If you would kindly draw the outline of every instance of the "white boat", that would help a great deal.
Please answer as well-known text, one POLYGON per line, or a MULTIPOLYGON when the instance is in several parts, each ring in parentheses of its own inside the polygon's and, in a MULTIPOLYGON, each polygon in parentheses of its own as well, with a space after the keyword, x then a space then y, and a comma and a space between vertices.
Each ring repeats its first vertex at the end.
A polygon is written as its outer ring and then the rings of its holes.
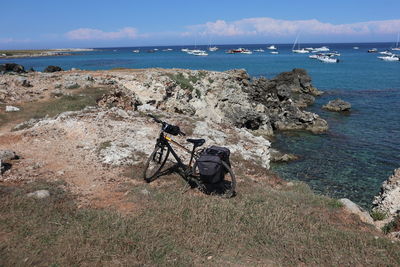
POLYGON ((354 46, 353 49, 358 50, 360 48, 358 46, 354 46))
POLYGON ((301 54, 305 53, 309 53, 311 51, 304 49, 305 48, 300 49, 300 43, 297 42, 298 40, 299 35, 297 35, 296 39, 292 47, 292 52, 295 53, 301 53, 301 54), (296 50, 295 47, 297 43, 298 47, 296 50))
POLYGON ((266 52, 264 50, 260 48, 261 49, 256 49, 252 51, 256 52, 266 52))
POLYGON ((339 59, 334 58, 327 56, 321 56, 317 57, 317 59, 318 60, 325 63, 338 63, 339 61, 339 59))
POLYGON ((366 52, 370 53, 374 53, 378 52, 377 48, 373 48, 371 49, 370 49, 366 52))
POLYGON ((139 53, 141 51, 139 50, 132 50, 133 53, 139 53))
POLYGON ((313 54, 309 56, 309 58, 313 59, 317 59, 319 56, 323 56, 319 54, 313 54))
POLYGON ((380 54, 390 56, 394 54, 389 51, 382 51, 378 53, 380 54))
POLYGON ((277 50, 276 46, 275 45, 271 45, 267 47, 267 49, 272 50, 277 50))
POLYGON ((400 61, 400 57, 396 55, 392 54, 393 55, 387 56, 377 57, 380 59, 386 61, 400 61))
POLYGON ((219 48, 215 46, 211 47, 209 47, 208 50, 212 52, 214 52, 218 50, 219 48))
POLYGON ((309 53, 310 51, 303 48, 301 49, 292 49, 292 52, 297 53, 301 53, 301 54, 305 53, 309 53))
POLYGON ((197 56, 208 56, 208 52, 207 54, 206 52, 201 50, 196 50, 198 51, 192 51, 192 55, 197 56))
POLYGON ((173 49, 169 48, 161 50, 165 52, 173 51, 173 49))
POLYGON ((307 50, 311 51, 316 50, 314 48, 310 47, 304 49, 307 50))
POLYGON ((180 50, 183 52, 188 52, 190 50, 188 48, 184 48, 180 50))
POLYGON ((314 48, 313 52, 314 51, 319 52, 326 52, 330 50, 328 47, 324 46, 318 48, 314 48))
POLYGON ((271 51, 270 54, 279 54, 279 52, 277 51, 271 51))
POLYGON ((393 51, 400 51, 399 42, 400 34, 399 32, 397 36, 396 47, 392 48, 393 51))
POLYGON ((253 53, 249 50, 245 49, 240 53, 245 54, 251 54, 253 53))

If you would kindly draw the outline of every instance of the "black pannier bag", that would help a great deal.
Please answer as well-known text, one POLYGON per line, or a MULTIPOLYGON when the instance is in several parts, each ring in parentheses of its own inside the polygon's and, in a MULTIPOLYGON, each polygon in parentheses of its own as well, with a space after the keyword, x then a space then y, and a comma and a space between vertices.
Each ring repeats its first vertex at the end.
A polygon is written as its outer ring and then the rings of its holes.
POLYGON ((179 134, 181 132, 179 126, 169 125, 171 124, 165 124, 164 128, 163 130, 168 133, 175 136, 179 134))
POLYGON ((229 159, 230 153, 229 149, 222 147, 212 146, 204 150, 204 151, 197 160, 197 164, 199 169, 200 175, 201 180, 205 183, 217 183, 223 181, 225 175, 227 171, 223 166, 222 161, 224 161, 230 167, 230 163, 229 159))

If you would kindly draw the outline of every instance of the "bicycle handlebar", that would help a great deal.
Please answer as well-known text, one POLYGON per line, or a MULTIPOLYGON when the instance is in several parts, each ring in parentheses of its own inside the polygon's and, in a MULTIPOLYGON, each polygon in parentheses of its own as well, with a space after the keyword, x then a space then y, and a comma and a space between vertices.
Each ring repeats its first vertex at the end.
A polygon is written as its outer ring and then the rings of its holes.
MULTIPOLYGON (((152 114, 148 114, 148 116, 152 118, 155 122, 163 124, 162 125, 162 129, 164 129, 166 125, 170 125, 169 124, 163 121, 162 121, 153 115, 152 114)), ((186 134, 179 129, 179 135, 186 136, 186 134)))

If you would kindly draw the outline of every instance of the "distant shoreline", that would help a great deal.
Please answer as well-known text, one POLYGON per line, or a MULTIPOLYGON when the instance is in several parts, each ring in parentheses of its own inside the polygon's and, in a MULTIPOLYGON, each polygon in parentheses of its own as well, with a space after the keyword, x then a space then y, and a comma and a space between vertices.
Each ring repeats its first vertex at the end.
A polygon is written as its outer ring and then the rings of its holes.
POLYGON ((95 51, 95 49, 89 48, 66 48, 64 49, 54 49, 22 50, 0 50, 0 59, 19 58, 43 57, 52 56, 60 56, 73 55, 70 53, 75 52, 95 51))

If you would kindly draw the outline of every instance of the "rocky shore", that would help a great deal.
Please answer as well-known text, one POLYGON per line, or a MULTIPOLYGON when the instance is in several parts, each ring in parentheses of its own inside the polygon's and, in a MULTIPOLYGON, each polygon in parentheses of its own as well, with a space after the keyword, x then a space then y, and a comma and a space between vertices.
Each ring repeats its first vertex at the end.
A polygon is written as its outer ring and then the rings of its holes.
POLYGON ((94 49, 84 48, 68 48, 66 49, 56 49, 34 50, 0 50, 0 59, 5 58, 7 59, 12 58, 17 58, 36 57, 42 57, 57 56, 61 56, 72 55, 73 52, 77 52, 94 51, 94 49))

